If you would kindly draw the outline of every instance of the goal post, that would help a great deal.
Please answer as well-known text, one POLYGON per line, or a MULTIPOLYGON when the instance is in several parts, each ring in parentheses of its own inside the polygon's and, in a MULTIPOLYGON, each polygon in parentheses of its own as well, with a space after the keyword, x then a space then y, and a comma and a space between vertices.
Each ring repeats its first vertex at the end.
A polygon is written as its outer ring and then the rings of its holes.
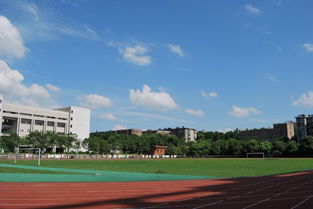
POLYGON ((250 153, 246 153, 246 158, 263 158, 264 160, 265 157, 264 152, 252 152, 250 153))
POLYGON ((38 153, 38 160, 37 165, 40 166, 41 162, 41 148, 21 148, 17 147, 16 149, 15 147, 14 163, 15 165, 17 161, 17 157, 20 151, 27 150, 34 150, 36 151, 37 149, 38 153))

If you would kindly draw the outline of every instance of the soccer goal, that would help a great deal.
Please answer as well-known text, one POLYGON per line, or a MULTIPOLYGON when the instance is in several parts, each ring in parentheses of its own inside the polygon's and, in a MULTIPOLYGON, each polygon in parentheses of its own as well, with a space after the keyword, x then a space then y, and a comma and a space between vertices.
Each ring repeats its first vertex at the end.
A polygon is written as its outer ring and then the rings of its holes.
POLYGON ((38 160, 37 165, 40 166, 41 156, 41 148, 18 148, 20 147, 16 148, 15 147, 14 163, 15 164, 16 164, 18 156, 19 156, 19 152, 22 151, 35 151, 36 154, 38 154, 38 158, 37 156, 38 160))
POLYGON ((253 152, 251 153, 246 153, 246 157, 249 158, 264 158, 265 157, 264 152, 253 152))

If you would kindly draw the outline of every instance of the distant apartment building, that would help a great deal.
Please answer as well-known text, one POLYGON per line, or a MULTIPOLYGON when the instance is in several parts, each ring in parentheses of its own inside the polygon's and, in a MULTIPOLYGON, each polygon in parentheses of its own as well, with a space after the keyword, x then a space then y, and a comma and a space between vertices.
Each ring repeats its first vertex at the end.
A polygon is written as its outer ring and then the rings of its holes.
POLYGON ((285 137, 286 138, 290 139, 294 137, 295 136, 294 123, 292 122, 288 122, 286 123, 281 123, 275 124, 274 123, 273 128, 250 129, 251 130, 238 130, 240 138, 244 140, 252 139, 265 140, 271 141, 276 139, 285 137))
POLYGON ((297 139, 298 143, 301 143, 305 137, 309 135, 313 136, 313 115, 309 115, 301 114, 297 116, 296 117, 296 125, 297 139))
POLYGON ((78 139, 82 140, 89 137, 90 123, 90 110, 85 108, 72 106, 51 110, 42 108, 33 107, 11 104, 4 102, 2 94, 0 96, 0 128, 1 132, 0 135, 8 131, 17 133, 20 137, 24 137, 32 132, 45 132, 50 131, 59 134, 76 134, 78 139))
POLYGON ((145 131, 138 129, 125 129, 109 131, 110 132, 129 135, 136 135, 140 136, 144 133, 151 133, 163 135, 174 135, 180 138, 186 139, 185 140, 185 142, 191 141, 195 141, 197 137, 197 132, 195 129, 182 127, 177 127, 175 128, 168 128, 157 130, 153 130, 149 129, 145 131))
POLYGON ((181 127, 178 127, 174 128, 166 128, 161 131, 170 131, 171 134, 176 136, 180 138, 184 138, 185 140, 185 142, 194 141, 197 139, 197 130, 196 130, 192 128, 181 127))
POLYGON ((170 135, 171 133, 171 131, 159 130, 151 130, 149 129, 144 132, 146 133, 151 133, 163 135, 170 135))
POLYGON ((109 132, 114 132, 119 134, 132 135, 142 136, 143 131, 140 129, 122 129, 118 130, 114 130, 109 132))

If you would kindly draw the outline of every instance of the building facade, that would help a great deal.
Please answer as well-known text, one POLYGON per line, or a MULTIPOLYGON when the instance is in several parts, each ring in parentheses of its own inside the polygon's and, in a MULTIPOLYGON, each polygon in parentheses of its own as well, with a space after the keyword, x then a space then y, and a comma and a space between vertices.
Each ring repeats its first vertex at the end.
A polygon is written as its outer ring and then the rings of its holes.
POLYGON ((143 131, 140 129, 122 129, 118 130, 109 131, 112 132, 120 134, 131 135, 143 136, 142 135, 143 131))
POLYGON ((305 137, 309 135, 313 136, 313 115, 309 115, 301 114, 297 116, 296 117, 296 125, 297 139, 298 143, 301 143, 305 137))
POLYGON ((251 130, 238 130, 240 138, 244 140, 252 139, 265 140, 271 141, 274 140, 285 137, 286 138, 290 139, 294 137, 295 135, 295 130, 294 123, 292 122, 288 122, 286 123, 281 123, 275 124, 274 123, 273 128, 250 129, 251 130))
POLYGON ((77 107, 73 106, 52 110, 48 109, 24 106, 6 103, 3 99, 3 96, 0 96, 0 125, 1 135, 8 131, 17 133, 20 137, 24 137, 32 132, 45 132, 50 131, 59 134, 75 134, 78 139, 82 140, 89 137, 90 127, 90 110, 85 108, 77 107))
POLYGON ((109 131, 107 132, 111 132, 128 135, 133 135, 142 136, 142 134, 147 133, 151 133, 163 135, 174 135, 178 137, 178 138, 182 138, 185 139, 185 142, 194 141, 197 139, 197 132, 195 129, 183 127, 178 127, 174 128, 168 128, 156 130, 148 130, 144 131, 140 129, 125 129, 109 131))
POLYGON ((185 142, 194 141, 196 141, 197 137, 197 130, 192 128, 181 127, 177 127, 175 128, 167 128, 162 130, 165 131, 170 131, 171 134, 176 136, 180 138, 184 138, 185 140, 185 142))

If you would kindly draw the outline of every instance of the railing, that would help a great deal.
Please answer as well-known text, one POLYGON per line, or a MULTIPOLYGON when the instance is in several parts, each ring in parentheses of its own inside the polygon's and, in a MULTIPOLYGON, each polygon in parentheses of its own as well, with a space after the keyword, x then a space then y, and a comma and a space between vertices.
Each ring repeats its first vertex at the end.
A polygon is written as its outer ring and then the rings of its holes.
MULTIPOLYGON (((106 154, 108 155, 94 154, 91 155, 87 154, 43 154, 42 156, 41 154, 41 159, 150 159, 171 158, 178 158, 178 156, 176 155, 148 155, 128 154, 106 154)), ((26 159, 24 160, 38 159, 38 155, 34 154, 24 153, 20 153, 16 156, 18 160, 19 159, 26 159)), ((0 154, 0 160, 12 160, 14 159, 14 155, 13 153, 9 153, 7 154, 0 154)))

